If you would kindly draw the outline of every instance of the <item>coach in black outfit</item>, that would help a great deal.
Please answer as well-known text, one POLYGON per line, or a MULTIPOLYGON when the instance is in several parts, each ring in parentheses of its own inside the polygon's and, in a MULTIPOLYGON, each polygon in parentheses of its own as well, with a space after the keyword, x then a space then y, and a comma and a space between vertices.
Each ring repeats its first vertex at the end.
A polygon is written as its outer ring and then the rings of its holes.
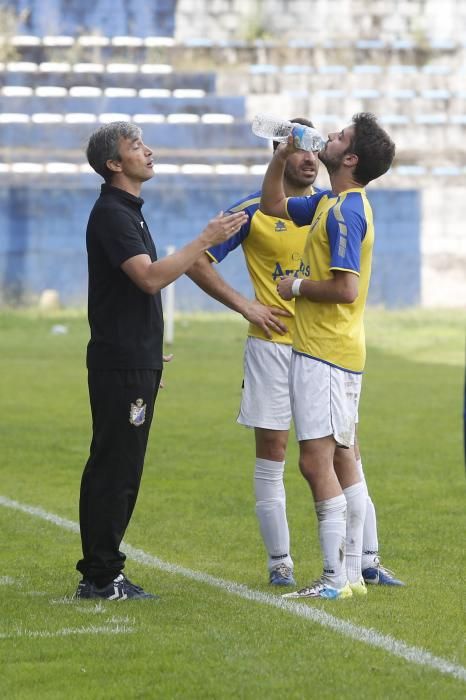
POLYGON ((179 277, 210 247, 227 239, 239 230, 246 217, 241 213, 213 218, 198 237, 171 256, 158 260, 155 246, 142 212, 141 185, 154 175, 152 150, 143 143, 141 129, 127 122, 115 122, 99 128, 90 138, 87 153, 89 164, 106 180, 90 215, 86 234, 89 278, 88 313, 91 336, 87 351, 88 380, 93 432, 89 458, 83 472, 80 496, 80 522, 83 557, 76 565, 83 577, 77 588, 76 597, 116 599, 156 597, 131 582, 123 574, 125 556, 119 548, 133 511, 139 489, 148 437, 162 372, 163 319, 160 290, 179 277))

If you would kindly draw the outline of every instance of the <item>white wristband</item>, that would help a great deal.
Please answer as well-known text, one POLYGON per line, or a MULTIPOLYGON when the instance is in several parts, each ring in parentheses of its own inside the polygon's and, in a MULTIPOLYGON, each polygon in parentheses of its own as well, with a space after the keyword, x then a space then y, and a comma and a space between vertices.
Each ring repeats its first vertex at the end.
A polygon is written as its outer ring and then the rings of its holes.
POLYGON ((300 296, 300 287, 304 279, 298 278, 293 281, 291 289, 292 295, 295 297, 300 296))

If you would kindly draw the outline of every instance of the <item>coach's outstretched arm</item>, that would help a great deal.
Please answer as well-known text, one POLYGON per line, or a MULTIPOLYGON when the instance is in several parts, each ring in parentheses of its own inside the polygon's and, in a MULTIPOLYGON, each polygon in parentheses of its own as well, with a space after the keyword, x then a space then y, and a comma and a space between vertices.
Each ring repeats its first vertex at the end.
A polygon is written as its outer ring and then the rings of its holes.
POLYGON ((299 150, 294 147, 292 135, 290 136, 287 143, 281 144, 277 147, 267 169, 262 186, 260 206, 260 210, 265 214, 279 218, 290 218, 287 211, 283 179, 287 157, 299 150))
POLYGON ((248 217, 244 212, 240 212, 224 216, 222 212, 211 220, 198 237, 173 254, 159 260, 152 262, 149 255, 143 254, 134 256, 128 259, 120 267, 142 291, 148 294, 156 293, 178 278, 189 269, 198 257, 211 247, 227 240, 239 230, 248 217))

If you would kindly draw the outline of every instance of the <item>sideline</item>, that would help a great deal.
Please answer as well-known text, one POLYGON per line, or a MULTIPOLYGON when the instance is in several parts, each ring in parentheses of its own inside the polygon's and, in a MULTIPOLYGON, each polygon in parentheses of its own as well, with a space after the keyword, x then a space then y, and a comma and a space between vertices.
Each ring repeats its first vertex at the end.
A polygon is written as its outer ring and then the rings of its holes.
MULTIPOLYGON (((320 609, 314 608, 303 603, 293 603, 283 598, 251 589, 244 585, 225 580, 164 561, 124 542, 123 546, 128 558, 141 564, 218 588, 244 599, 271 606, 335 631, 344 636, 376 648, 415 664, 433 669, 466 682, 466 668, 434 655, 427 651, 401 642, 390 636, 337 618, 320 609)), ((29 506, 0 495, 0 505, 41 519, 74 533, 79 533, 79 527, 77 523, 48 512, 39 507, 29 506)))

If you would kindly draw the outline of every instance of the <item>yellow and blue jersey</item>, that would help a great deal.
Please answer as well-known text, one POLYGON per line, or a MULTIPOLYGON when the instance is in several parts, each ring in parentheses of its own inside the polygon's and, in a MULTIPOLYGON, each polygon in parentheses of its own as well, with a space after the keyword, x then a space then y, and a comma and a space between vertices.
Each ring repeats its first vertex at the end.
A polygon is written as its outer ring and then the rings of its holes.
POLYGON ((353 188, 336 195, 329 191, 324 191, 309 197, 290 198, 286 201, 288 214, 297 226, 310 226, 304 250, 303 265, 309 272, 309 279, 317 281, 331 279, 333 271, 348 271, 359 276, 359 291, 357 299, 352 304, 342 304, 314 302, 304 297, 297 297, 296 304, 295 332, 293 346, 296 351, 351 372, 362 373, 365 362, 365 339, 363 317, 369 286, 374 238, 373 215, 364 188, 353 188))
POLYGON ((286 301, 279 296, 276 287, 281 277, 287 275, 302 278, 309 277, 309 270, 303 262, 303 251, 309 225, 297 226, 292 221, 269 216, 259 210, 261 192, 259 191, 244 198, 229 208, 229 212, 245 211, 248 216, 247 222, 241 227, 240 231, 227 241, 209 249, 208 253, 215 263, 220 262, 232 251, 241 245, 256 298, 262 304, 281 308, 289 312, 291 316, 282 318, 288 329, 288 333, 281 335, 273 331, 271 340, 258 326, 250 324, 248 332, 250 336, 285 344, 291 345, 294 328, 294 300, 286 301))

